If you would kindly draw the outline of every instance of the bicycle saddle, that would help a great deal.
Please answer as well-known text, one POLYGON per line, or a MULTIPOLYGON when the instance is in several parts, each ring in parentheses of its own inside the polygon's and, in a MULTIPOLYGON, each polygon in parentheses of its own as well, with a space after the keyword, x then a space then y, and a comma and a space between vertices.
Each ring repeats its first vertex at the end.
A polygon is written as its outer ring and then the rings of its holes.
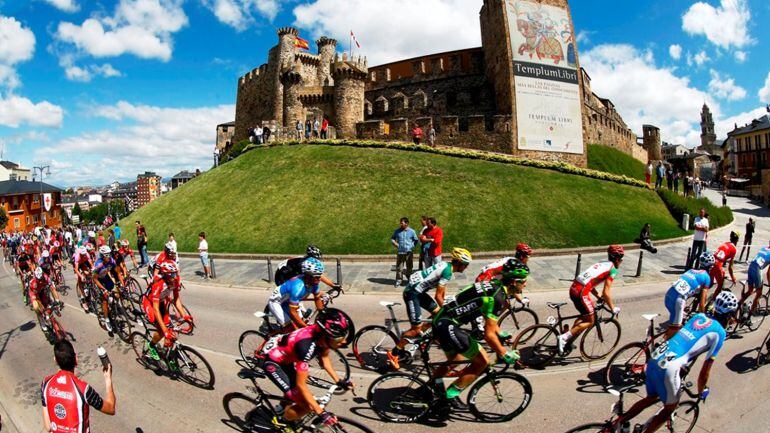
POLYGON ((557 309, 567 304, 566 302, 556 303, 551 302, 547 302, 547 307, 557 309))
POLYGON ((258 318, 263 318, 267 316, 263 311, 258 311, 254 313, 254 316, 258 318))
POLYGON ((400 303, 394 302, 384 301, 380 301, 379 304, 384 307, 388 307, 396 305, 400 305, 400 303))
POLYGON ((256 371, 244 368, 238 373, 238 377, 242 379, 255 379, 262 378, 265 376, 264 375, 256 371))
POLYGON ((645 320, 650 321, 655 318, 659 316, 661 314, 643 314, 642 316, 645 320))

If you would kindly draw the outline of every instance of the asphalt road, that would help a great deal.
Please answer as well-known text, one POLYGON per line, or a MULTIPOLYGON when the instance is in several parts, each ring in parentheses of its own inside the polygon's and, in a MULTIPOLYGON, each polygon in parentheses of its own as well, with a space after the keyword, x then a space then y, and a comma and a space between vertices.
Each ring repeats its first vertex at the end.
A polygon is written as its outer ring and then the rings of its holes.
MULTIPOLYGON (((92 432, 235 432, 227 423, 222 404, 223 395, 233 391, 248 392, 247 383, 237 378, 238 337, 243 330, 256 328, 257 323, 252 313, 264 306, 267 291, 200 286, 191 281, 183 293, 184 302, 191 307, 198 325, 195 335, 182 338, 184 342, 200 349, 216 372, 215 390, 202 390, 155 374, 139 365, 130 347, 100 330, 94 317, 83 313, 78 307, 74 289, 66 298, 67 307, 62 316, 63 325, 76 337, 75 346, 79 353, 78 374, 102 393, 104 388, 96 347, 102 345, 107 349, 114 366, 118 414, 111 418, 98 413, 92 416, 92 432)), ((335 413, 356 417, 377 432, 464 432, 491 429, 537 432, 562 432, 581 423, 605 420, 615 399, 595 383, 605 362, 587 363, 574 358, 542 371, 524 370, 523 374, 531 381, 534 391, 532 403, 522 415, 505 425, 485 426, 470 421, 462 413, 443 425, 402 425, 381 423, 374 415, 363 398, 375 374, 354 368, 358 397, 348 394, 334 398, 328 408, 335 413)), ((56 371, 51 348, 36 325, 34 314, 22 305, 18 282, 5 263, 0 269, 0 413, 8 429, 25 433, 42 431, 39 385, 43 377, 56 371)), ((766 410, 770 388, 770 366, 755 371, 749 368, 757 347, 770 328, 768 319, 759 331, 729 340, 720 355, 711 380, 712 393, 702 412, 696 431, 757 433, 770 431, 770 411, 766 410)), ((647 324, 640 316, 644 313, 663 313, 663 286, 646 284, 619 288, 616 301, 622 308, 620 319, 623 326, 621 344, 643 338, 647 324)), ((385 311, 377 302, 381 300, 400 301, 396 295, 344 295, 335 305, 349 312, 358 326, 383 322, 385 311)), ((565 282, 564 291, 536 293, 529 296, 542 321, 549 313, 545 301, 568 301, 565 282)))

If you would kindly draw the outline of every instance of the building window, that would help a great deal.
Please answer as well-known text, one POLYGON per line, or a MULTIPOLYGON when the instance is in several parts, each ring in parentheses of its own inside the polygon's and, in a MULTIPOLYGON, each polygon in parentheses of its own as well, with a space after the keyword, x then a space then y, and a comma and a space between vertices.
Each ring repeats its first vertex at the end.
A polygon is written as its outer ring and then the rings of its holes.
POLYGON ((28 216, 26 216, 26 224, 28 225, 30 222, 30 217, 28 216))
POLYGON ((19 229, 20 227, 20 222, 19 218, 14 218, 14 227, 15 229, 19 229))
POLYGON ((38 203, 39 201, 39 195, 37 194, 33 194, 33 203, 38 203))

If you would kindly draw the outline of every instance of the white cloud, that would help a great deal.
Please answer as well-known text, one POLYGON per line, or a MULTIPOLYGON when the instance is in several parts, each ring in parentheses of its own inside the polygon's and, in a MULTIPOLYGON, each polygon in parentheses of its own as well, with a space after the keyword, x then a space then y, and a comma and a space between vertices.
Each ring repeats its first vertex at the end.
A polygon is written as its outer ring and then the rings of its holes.
POLYGON ((18 87, 21 83, 15 68, 15 64, 30 60, 34 54, 35 46, 35 35, 30 29, 23 27, 21 23, 12 17, 8 17, 0 16, 0 87, 11 89, 18 87))
POLYGON ((689 53, 687 55, 687 62, 688 66, 696 65, 700 67, 707 62, 711 60, 707 53, 705 51, 701 51, 693 55, 693 54, 689 53))
POLYGON ((734 53, 735 60, 739 63, 744 63, 747 59, 748 54, 745 51, 737 50, 734 53))
POLYGON ((746 90, 742 87, 735 84, 735 80, 728 76, 722 77, 720 73, 712 69, 710 71, 711 79, 709 83, 709 91, 717 97, 723 99, 730 101, 737 101, 745 98, 747 94, 746 90))
POLYGON ((770 104, 770 73, 768 73, 763 87, 759 90, 758 95, 759 98, 761 103, 763 103, 770 104))
POLYGON ((747 0, 721 0, 720 6, 716 7, 704 2, 698 2, 692 5, 683 16, 683 30, 691 35, 703 35, 713 44, 723 49, 736 48, 742 48, 754 42, 749 33, 748 26, 751 16, 747 0))
POLYGON ((60 42, 73 45, 81 52, 96 57, 115 57, 125 54, 131 54, 141 58, 167 61, 171 59, 173 50, 172 34, 178 31, 188 24, 188 19, 183 9, 181 0, 120 0, 112 17, 94 16, 85 20, 81 25, 65 22, 60 22, 55 36, 60 42))
POLYGON ((258 14, 272 21, 278 13, 280 7, 277 0, 202 0, 204 5, 214 13, 218 20, 225 24, 234 28, 239 31, 243 31, 255 22, 255 14, 258 14))
POLYGON ((79 7, 74 0, 44 0, 58 9, 69 13, 78 11, 79 7))
POLYGON ((640 134, 643 124, 652 124, 659 127, 664 140, 671 142, 694 145, 699 142, 699 133, 696 126, 703 101, 707 101, 714 112, 719 114, 719 105, 706 93, 693 86, 688 78, 675 75, 676 69, 658 67, 650 50, 641 51, 630 45, 600 45, 582 54, 581 62, 592 78, 592 89, 599 95, 611 99, 631 129, 640 134))
POLYGON ((408 2, 403 0, 315 0, 294 7, 295 25, 311 32, 315 37, 325 35, 338 39, 346 48, 350 30, 355 32, 362 47, 361 52, 368 56, 371 65, 380 64, 416 56, 461 48, 479 46, 481 42, 478 19, 481 2, 464 0, 425 0, 408 2), (395 19, 386 19, 382 17, 398 17, 395 19))
POLYGON ((682 48, 679 44, 674 44, 669 47, 669 53, 672 59, 676 60, 680 60, 682 55, 682 48))
POLYGON ((727 133, 733 130, 736 126, 741 127, 747 124, 751 123, 751 121, 767 114, 766 107, 758 107, 758 108, 726 118, 715 121, 715 130, 719 138, 720 137, 726 137, 727 133))
POLYGON ((107 78, 123 76, 120 72, 114 68, 111 64, 107 63, 100 65, 93 64, 82 67, 75 64, 74 56, 67 54, 60 55, 59 62, 60 66, 64 68, 66 78, 72 81, 89 82, 95 77, 100 76, 107 78))
POLYGON ((62 108, 46 101, 35 103, 26 98, 14 95, 10 95, 4 98, 0 97, 0 125, 16 128, 23 124, 34 126, 60 127, 63 120, 63 112, 62 108))
POLYGON ((109 120, 113 125, 108 129, 84 133, 57 141, 54 145, 42 147, 34 151, 38 159, 57 159, 63 162, 77 163, 74 169, 62 175, 67 178, 59 178, 66 184, 83 183, 106 183, 116 178, 127 180, 134 178, 139 171, 156 170, 161 176, 170 176, 183 169, 206 168, 213 164, 214 132, 217 124, 234 118, 235 105, 224 105, 194 108, 171 108, 132 104, 122 101, 112 105, 91 107, 88 114, 109 120), (90 160, 79 162, 83 155, 88 155, 90 160))
POLYGON ((576 41, 580 44, 590 44, 591 41, 590 36, 593 32, 586 30, 582 30, 577 33, 576 41))

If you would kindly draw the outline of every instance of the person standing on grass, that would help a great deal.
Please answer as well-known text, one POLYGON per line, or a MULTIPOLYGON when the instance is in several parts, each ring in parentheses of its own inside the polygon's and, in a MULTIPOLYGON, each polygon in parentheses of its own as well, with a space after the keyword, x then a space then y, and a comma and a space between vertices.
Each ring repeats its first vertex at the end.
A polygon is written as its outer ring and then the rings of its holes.
POLYGON ((428 229, 427 224, 428 217, 424 215, 421 218, 421 223, 422 227, 419 233, 419 238, 421 243, 420 247, 419 260, 419 270, 423 270, 427 267, 423 265, 427 262, 425 259, 427 251, 430 246, 430 242, 423 241, 422 238, 424 234, 428 229))
POLYGON ((167 245, 171 245, 173 247, 173 251, 178 251, 177 247, 177 243, 175 239, 175 236, 173 232, 169 232, 167 241, 167 245))
POLYGON ((320 138, 323 139, 327 139, 328 137, 328 131, 329 123, 328 118, 324 117, 321 125, 320 138))
POLYGON ((425 255, 425 262, 424 269, 442 262, 442 258, 441 256, 442 252, 443 230, 437 226, 437 222, 435 218, 429 217, 427 221, 427 229, 420 238, 421 241, 431 243, 425 255))
POLYGON ((301 121, 297 120, 295 124, 296 135, 296 139, 300 141, 302 140, 303 125, 301 121))
POLYGON ((429 146, 435 148, 436 146, 436 141, 435 143, 436 137, 436 131, 433 125, 431 125, 429 130, 428 137, 428 142, 429 146))
POLYGON ((116 239, 115 234, 113 229, 109 229, 108 231, 109 235, 108 237, 107 244, 111 249, 115 249, 116 239))
POLYGON ((665 170, 663 166, 662 162, 659 162, 656 171, 656 177, 655 188, 661 188, 662 186, 663 180, 665 176, 665 170))
POLYGON ((396 268, 395 287, 399 286, 403 276, 407 283, 413 269, 413 250, 418 240, 417 236, 413 229, 409 227, 409 219, 403 216, 400 220, 400 227, 396 230, 391 238, 391 242, 397 249, 396 268), (405 273, 402 275, 402 266, 406 267, 405 273))
POLYGON ((651 178, 653 170, 653 165, 651 161, 649 161, 646 167, 645 172, 645 182, 646 182, 649 187, 651 183, 651 178))
POLYGON ((678 195, 679 187, 679 180, 681 177, 681 176, 680 172, 676 171, 674 172, 673 179, 674 190, 678 195))
POLYGON ((138 219, 135 223, 136 227, 137 247, 139 251, 141 260, 140 267, 148 266, 149 262, 149 257, 147 251, 147 246, 148 238, 145 227, 141 223, 138 219))
POLYGON ((709 228, 709 222, 706 210, 702 208, 699 213, 699 216, 694 219, 694 230, 695 230, 691 252, 688 262, 687 270, 691 269, 698 264, 695 262, 706 249, 706 241, 709 228))
POLYGON ((203 279, 212 279, 210 268, 210 261, 208 253, 208 244, 206 240, 205 232, 199 232, 199 244, 198 248, 201 262, 203 267, 204 272, 203 279))
POLYGON ((415 145, 420 145, 423 137, 423 131, 420 127, 419 124, 415 124, 413 128, 411 133, 413 141, 415 145))
POLYGON ((119 225, 115 225, 114 229, 113 229, 116 241, 118 241, 121 239, 122 231, 119 225))
POLYGON ((667 187, 669 190, 673 190, 673 170, 671 166, 666 167, 666 177, 667 187))

